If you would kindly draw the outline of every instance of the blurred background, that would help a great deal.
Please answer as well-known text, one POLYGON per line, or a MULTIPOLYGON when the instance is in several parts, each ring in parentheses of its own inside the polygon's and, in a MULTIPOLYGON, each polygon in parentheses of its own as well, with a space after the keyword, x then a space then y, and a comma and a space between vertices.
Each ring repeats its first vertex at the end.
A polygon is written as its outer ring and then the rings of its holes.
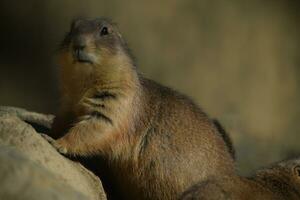
POLYGON ((118 23, 136 58, 139 69, 145 76, 176 89, 192 97, 210 116, 218 118, 230 134, 236 147, 238 168, 241 174, 248 174, 254 169, 272 162, 300 154, 300 107, 298 103, 300 99, 300 2, 291 0, 227 0, 159 0, 145 1, 135 0, 119 1, 89 0, 82 1, 74 0, 54 0, 48 1, 30 0, 24 1, 0 0, 0 105, 18 106, 41 112, 55 113, 58 103, 57 76, 54 55, 59 43, 69 28, 71 19, 80 16, 108 16, 118 23))

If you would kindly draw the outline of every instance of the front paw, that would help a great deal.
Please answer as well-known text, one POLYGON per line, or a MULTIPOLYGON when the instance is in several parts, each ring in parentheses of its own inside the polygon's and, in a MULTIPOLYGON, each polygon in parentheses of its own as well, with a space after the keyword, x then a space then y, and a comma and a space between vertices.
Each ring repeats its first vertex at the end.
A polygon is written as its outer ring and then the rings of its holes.
POLYGON ((56 140, 45 134, 41 134, 41 136, 45 139, 60 153, 64 155, 66 155, 68 152, 66 146, 62 144, 63 143, 59 140, 56 140))

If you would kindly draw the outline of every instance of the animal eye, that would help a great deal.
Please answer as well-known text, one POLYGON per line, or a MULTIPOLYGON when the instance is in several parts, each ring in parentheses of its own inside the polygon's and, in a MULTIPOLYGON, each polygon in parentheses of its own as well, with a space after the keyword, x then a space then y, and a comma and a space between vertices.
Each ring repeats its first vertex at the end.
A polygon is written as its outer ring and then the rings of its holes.
POLYGON ((295 166, 294 168, 294 172, 296 176, 300 176, 300 166, 295 166))
POLYGON ((107 35, 109 34, 108 29, 107 27, 103 27, 100 32, 101 37, 102 36, 107 35))

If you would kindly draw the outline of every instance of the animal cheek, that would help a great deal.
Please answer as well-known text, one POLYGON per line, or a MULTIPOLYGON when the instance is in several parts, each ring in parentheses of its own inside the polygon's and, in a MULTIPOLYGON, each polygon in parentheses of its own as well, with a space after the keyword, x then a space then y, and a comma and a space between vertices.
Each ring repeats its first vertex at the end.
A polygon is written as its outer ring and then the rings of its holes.
POLYGON ((63 65, 69 63, 73 62, 72 61, 72 56, 69 51, 65 50, 61 50, 61 51, 58 56, 57 58, 58 62, 58 64, 63 65))

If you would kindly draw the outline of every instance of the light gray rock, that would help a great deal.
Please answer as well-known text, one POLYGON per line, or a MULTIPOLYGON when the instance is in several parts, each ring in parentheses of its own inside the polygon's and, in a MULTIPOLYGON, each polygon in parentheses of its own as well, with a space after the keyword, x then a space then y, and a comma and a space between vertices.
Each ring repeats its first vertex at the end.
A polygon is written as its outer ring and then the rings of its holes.
POLYGON ((27 121, 33 123, 38 124, 45 127, 49 129, 51 128, 51 125, 55 116, 50 114, 46 115, 47 114, 42 114, 34 112, 31 112, 21 108, 12 107, 8 106, 0 106, 0 116, 7 116, 7 115, 11 116, 15 116, 26 122, 27 121))
POLYGON ((0 107, 0 198, 1 199, 26 199, 22 196, 26 191, 27 199, 82 199, 101 200, 106 198, 101 182, 97 177, 78 163, 72 161, 61 155, 39 134, 26 121, 50 128, 54 116, 41 114, 27 111, 23 109, 8 107, 0 107), (18 182, 18 186, 14 184, 18 182), (6 198, 1 195, 6 195, 6 198))
POLYGON ((30 160, 19 151, 12 147, 4 145, 0 145, 0 199, 11 200, 63 200, 67 199, 82 200, 88 200, 89 198, 81 193, 73 189, 61 181, 60 181, 58 177, 41 166, 30 160))

